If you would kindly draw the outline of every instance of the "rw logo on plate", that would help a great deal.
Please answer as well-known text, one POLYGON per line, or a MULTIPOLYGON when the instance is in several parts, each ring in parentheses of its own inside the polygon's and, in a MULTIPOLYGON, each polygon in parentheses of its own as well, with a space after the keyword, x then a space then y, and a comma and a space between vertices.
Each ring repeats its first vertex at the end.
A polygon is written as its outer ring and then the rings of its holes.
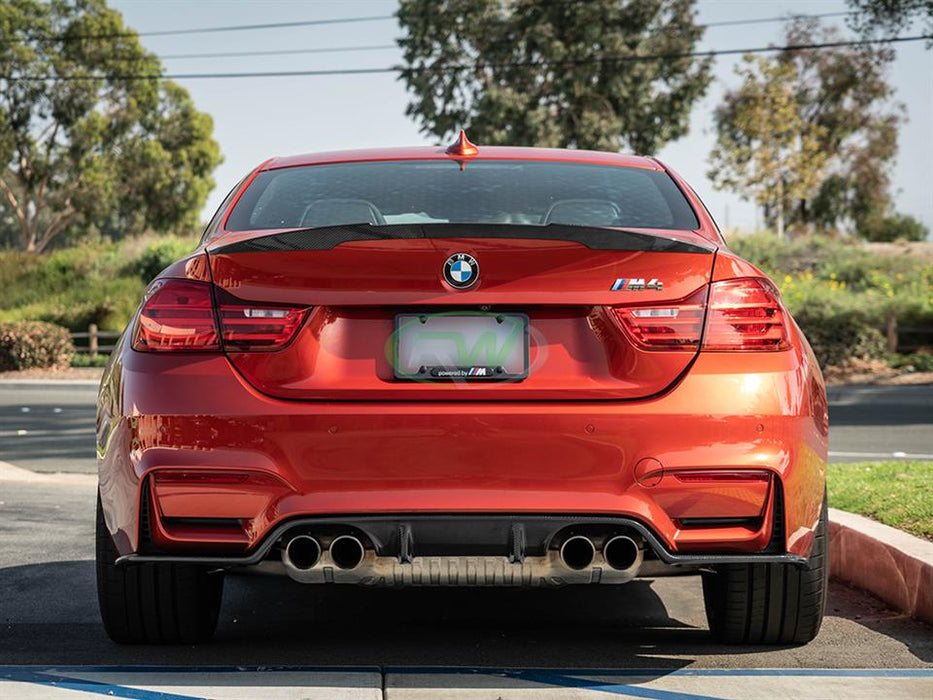
POLYGON ((471 255, 464 253, 455 253, 446 260, 443 271, 444 277, 447 283, 451 286, 458 289, 464 289, 474 284, 478 278, 479 274, 479 267, 477 262, 471 255))

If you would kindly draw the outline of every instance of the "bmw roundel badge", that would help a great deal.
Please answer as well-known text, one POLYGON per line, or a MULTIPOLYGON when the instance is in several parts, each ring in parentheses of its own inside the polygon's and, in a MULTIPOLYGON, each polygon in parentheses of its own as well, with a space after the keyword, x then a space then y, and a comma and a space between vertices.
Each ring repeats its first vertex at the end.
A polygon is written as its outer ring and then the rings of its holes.
POLYGON ((466 289, 472 285, 477 281, 479 274, 479 267, 477 262, 471 255, 464 253, 455 253, 446 260, 444 267, 444 278, 449 285, 457 289, 466 289))

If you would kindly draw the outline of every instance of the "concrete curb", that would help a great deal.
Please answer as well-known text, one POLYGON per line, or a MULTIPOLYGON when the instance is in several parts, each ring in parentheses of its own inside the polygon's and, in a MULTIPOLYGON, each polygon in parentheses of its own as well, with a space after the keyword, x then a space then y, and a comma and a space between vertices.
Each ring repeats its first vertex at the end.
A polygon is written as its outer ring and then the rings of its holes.
POLYGON ((98 474, 72 473, 38 473, 12 464, 4 461, 0 461, 0 482, 19 482, 37 484, 68 485, 81 485, 97 483, 98 474))
POLYGON ((0 481, 14 481, 37 482, 47 481, 47 476, 43 474, 39 474, 4 461, 0 461, 0 481))
POLYGON ((14 379, 0 378, 0 386, 13 386, 33 388, 41 388, 72 387, 77 386, 98 387, 100 383, 100 379, 14 379))
POLYGON ((829 512, 830 526, 830 571, 833 576, 872 593, 894 607, 928 623, 933 624, 933 543, 861 516, 830 508, 829 512))

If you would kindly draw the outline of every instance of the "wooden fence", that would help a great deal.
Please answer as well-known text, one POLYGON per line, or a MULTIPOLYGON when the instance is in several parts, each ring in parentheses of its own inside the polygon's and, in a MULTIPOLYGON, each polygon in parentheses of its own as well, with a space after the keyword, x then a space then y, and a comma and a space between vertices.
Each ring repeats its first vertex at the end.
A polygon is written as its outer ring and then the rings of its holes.
POLYGON ((99 354, 109 355, 114 347, 113 341, 120 337, 121 332, 117 331, 103 331, 99 330, 96 324, 91 324, 86 332, 72 332, 70 334, 75 346, 76 352, 89 355, 91 357, 95 357, 99 354), (102 344, 101 341, 112 341, 107 344, 102 344))
POLYGON ((892 337, 887 334, 889 351, 893 345, 895 351, 902 353, 907 354, 921 350, 927 350, 933 347, 933 329, 928 326, 919 327, 897 326, 894 335, 892 344, 892 337))

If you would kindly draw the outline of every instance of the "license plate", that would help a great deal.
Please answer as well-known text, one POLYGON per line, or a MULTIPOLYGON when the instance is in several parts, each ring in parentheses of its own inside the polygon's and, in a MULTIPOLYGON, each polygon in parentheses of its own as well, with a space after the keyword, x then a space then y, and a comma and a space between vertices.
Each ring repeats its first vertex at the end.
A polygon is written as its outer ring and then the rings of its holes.
POLYGON ((477 381, 520 380, 528 376, 528 316, 518 313, 453 313, 402 314, 396 315, 395 345, 395 377, 402 379, 477 381))

